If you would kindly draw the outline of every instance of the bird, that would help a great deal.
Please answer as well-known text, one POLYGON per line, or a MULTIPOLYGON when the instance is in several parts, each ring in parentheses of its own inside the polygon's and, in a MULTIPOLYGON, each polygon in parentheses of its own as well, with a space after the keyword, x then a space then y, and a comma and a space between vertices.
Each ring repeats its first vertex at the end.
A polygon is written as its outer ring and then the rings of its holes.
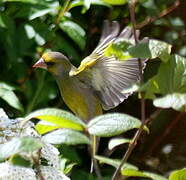
MULTIPOLYGON (((79 67, 75 67, 65 55, 60 52, 51 51, 49 52, 45 52, 37 62, 32 66, 35 68, 41 68, 45 69, 53 75, 58 85, 62 98, 71 111, 76 115, 86 122, 95 117, 102 114, 104 110, 109 110, 116 107, 126 99, 132 93, 125 93, 122 91, 139 81, 140 77, 139 63, 137 58, 130 58, 126 60, 120 60, 117 56, 113 55, 105 55, 105 50, 118 40, 129 40, 134 41, 134 37, 133 33, 132 28, 128 27, 124 28, 120 33, 120 27, 118 21, 105 21, 104 23, 102 32, 100 40, 97 46, 90 55, 84 58, 81 62, 79 67)), ((143 69, 145 66, 145 61, 141 61, 143 69)), ((139 31, 137 31, 137 39, 139 36, 139 31)))

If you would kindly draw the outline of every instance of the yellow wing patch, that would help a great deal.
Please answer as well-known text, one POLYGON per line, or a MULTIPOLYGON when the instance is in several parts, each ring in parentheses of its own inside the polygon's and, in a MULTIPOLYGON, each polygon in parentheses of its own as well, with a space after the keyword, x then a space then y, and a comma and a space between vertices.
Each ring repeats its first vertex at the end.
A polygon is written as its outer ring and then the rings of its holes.
POLYGON ((92 67, 92 65, 93 67, 95 63, 96 65, 96 63, 98 59, 99 58, 90 58, 89 56, 87 57, 81 62, 80 66, 76 69, 72 69, 69 73, 70 76, 74 76, 87 69, 88 68, 92 67))

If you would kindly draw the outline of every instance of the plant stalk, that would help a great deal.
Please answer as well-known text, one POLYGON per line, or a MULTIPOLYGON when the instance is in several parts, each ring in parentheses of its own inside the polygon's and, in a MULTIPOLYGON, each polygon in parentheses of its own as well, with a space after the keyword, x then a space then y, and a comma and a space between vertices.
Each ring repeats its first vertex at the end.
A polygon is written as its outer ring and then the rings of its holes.
MULTIPOLYGON (((122 159, 120 164, 116 170, 112 178, 112 180, 117 180, 121 179, 121 175, 120 172, 122 167, 127 161, 129 157, 133 151, 133 150, 137 144, 137 142, 139 138, 142 133, 145 123, 145 104, 144 93, 141 93, 141 121, 142 123, 140 127, 137 131, 134 137, 133 138, 132 142, 130 143, 128 148, 122 159)), ((133 33, 135 41, 135 44, 139 43, 138 42, 136 31, 136 27, 135 10, 135 6, 137 2, 137 0, 132 0, 132 1, 129 5, 130 16, 132 24, 133 29, 133 33)), ((138 59, 139 70, 140 76, 140 82, 142 85, 144 80, 143 77, 143 71, 141 59, 138 59)))

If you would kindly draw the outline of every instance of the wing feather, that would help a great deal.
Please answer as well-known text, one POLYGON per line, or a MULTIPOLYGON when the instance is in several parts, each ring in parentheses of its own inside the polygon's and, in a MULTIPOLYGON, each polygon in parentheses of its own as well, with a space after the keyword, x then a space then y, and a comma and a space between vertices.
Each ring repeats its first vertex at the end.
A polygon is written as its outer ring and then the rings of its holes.
MULTIPOLYGON (((103 109, 107 110, 115 107, 126 99, 131 93, 123 93, 123 90, 130 87, 130 86, 138 81, 140 76, 139 69, 138 61, 136 58, 130 59, 124 61, 120 61, 114 56, 107 57, 104 55, 104 51, 108 46, 111 43, 119 38, 130 40, 134 40, 132 29, 128 27, 126 28, 119 34, 119 25, 116 21, 109 23, 107 20, 104 24, 103 31, 100 41, 98 45, 91 55, 90 55, 83 60, 79 68, 74 70, 70 74, 74 75, 84 82, 87 86, 91 86, 95 93, 99 98, 102 104, 103 109)), ((145 60, 143 60, 142 63, 143 69, 145 66, 145 60)), ((137 31, 137 36, 139 36, 139 31, 137 31)))

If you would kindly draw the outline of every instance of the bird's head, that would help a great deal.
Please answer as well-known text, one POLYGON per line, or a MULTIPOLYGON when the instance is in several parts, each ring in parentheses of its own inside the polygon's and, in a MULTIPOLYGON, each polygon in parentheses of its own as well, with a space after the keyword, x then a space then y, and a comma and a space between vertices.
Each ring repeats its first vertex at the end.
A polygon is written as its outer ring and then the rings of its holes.
POLYGON ((62 54, 63 53, 57 52, 46 52, 48 53, 44 53, 40 59, 33 65, 33 68, 42 68, 47 70, 53 74, 56 75, 62 74, 62 73, 66 72, 68 73, 70 71, 71 67, 71 65, 67 57, 62 54))

